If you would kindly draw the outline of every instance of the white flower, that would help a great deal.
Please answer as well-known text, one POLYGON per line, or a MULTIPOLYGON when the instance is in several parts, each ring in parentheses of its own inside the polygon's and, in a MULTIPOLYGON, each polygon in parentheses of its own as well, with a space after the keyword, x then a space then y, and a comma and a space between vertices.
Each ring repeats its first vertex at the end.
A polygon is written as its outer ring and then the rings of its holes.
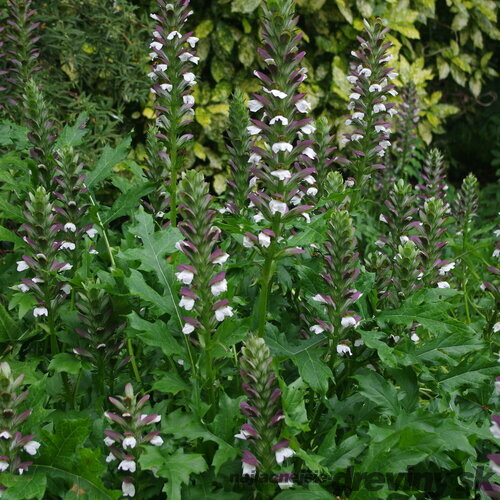
MULTIPOLYGON (((161 415, 156 415, 155 419, 148 423, 159 423, 161 420, 161 415)), ((150 415, 145 414, 141 414, 141 420, 143 420, 150 415)))
POLYGON ((153 41, 150 45, 149 47, 152 49, 161 50, 163 48, 163 44, 159 42, 155 41, 153 41))
POLYGON ((44 280, 38 277, 35 277, 31 280, 35 283, 44 283, 44 280))
POLYGON ((372 71, 368 68, 362 68, 361 71, 359 71, 360 76, 366 76, 367 78, 371 76, 372 75, 372 71))
POLYGON ((349 180, 349 179, 345 181, 345 187, 349 188, 353 187, 355 183, 354 180, 349 180))
POLYGON ((34 456, 37 452, 38 448, 40 447, 40 443, 36 441, 30 440, 23 447, 26 452, 30 455, 34 456))
POLYGON ((315 178, 311 175, 307 175, 303 180, 309 184, 311 185, 315 183, 315 178))
POLYGON ((267 64, 275 64, 275 60, 272 58, 267 58, 263 60, 265 61, 264 62, 267 64))
POLYGON ((192 282, 194 277, 194 273, 192 271, 186 270, 185 269, 180 272, 176 273, 177 280, 182 282, 183 284, 190 285, 192 282))
POLYGON ((388 128, 382 125, 375 125, 375 131, 381 133, 386 133, 388 132, 388 128))
POLYGON ((419 342, 420 338, 419 337, 416 333, 412 333, 411 337, 410 337, 413 342, 415 343, 419 342))
POLYGON ((311 147, 308 147, 301 153, 307 156, 312 159, 316 158, 317 154, 316 153, 311 147))
POLYGON ((262 130, 258 127, 253 125, 249 126, 246 128, 248 134, 253 136, 254 135, 258 135, 261 131, 262 130))
POLYGON ((392 71, 387 74, 387 77, 392 80, 398 76, 398 73, 392 71))
POLYGON ((131 460, 123 459, 118 466, 118 470, 129 471, 133 474, 136 470, 136 465, 135 461, 131 460))
POLYGON ((275 200, 271 200, 269 204, 269 208, 271 212, 273 215, 277 213, 278 212, 284 215, 287 211, 287 207, 286 203, 275 200))
POLYGON ((94 237, 98 232, 96 229, 92 228, 86 231, 86 235, 87 234, 89 238, 93 239, 94 237))
POLYGON ((361 96, 362 95, 356 92, 354 92, 349 95, 349 99, 356 100, 358 100, 361 96))
POLYGON ((286 93, 279 90, 271 90, 270 92, 273 96, 278 98, 280 99, 284 99, 289 96, 286 93))
POLYGON ((220 322, 224 320, 225 317, 229 317, 233 316, 233 311, 231 306, 226 305, 215 310, 215 315, 216 319, 220 322))
POLYGON ((286 477, 288 478, 284 481, 278 481, 278 483, 277 483, 280 489, 285 490, 285 489, 289 489, 295 485, 290 477, 286 477))
POLYGON ((492 254, 492 257, 496 257, 495 258, 499 256, 500 256, 500 249, 495 249, 492 254))
POLYGON ((262 158, 261 156, 255 153, 252 153, 249 158, 248 163, 255 165, 259 163, 262 158))
POLYGON ((378 144, 384 149, 385 149, 391 145, 391 142, 387 140, 383 140, 378 144))
POLYGON ((212 261, 213 264, 217 264, 221 265, 225 263, 228 259, 229 258, 229 254, 224 252, 222 254, 212 261))
POLYGON ((242 466, 243 470, 242 472, 242 476, 246 476, 245 475, 253 477, 255 475, 256 471, 256 467, 245 462, 242 462, 242 466))
POLYGON ((276 462, 281 465, 285 459, 291 457, 295 455, 295 451, 293 449, 286 447, 279 449, 275 451, 275 454, 276 462))
POLYGON ((159 435, 155 435, 150 441, 150 445, 151 444, 154 446, 160 446, 163 444, 163 440, 159 435))
POLYGON ((318 189, 315 187, 311 187, 307 189, 306 194, 310 196, 314 196, 318 193, 318 189))
POLYGON ((375 103, 373 107, 373 112, 376 113, 383 111, 386 111, 386 107, 384 103, 375 103))
POLYGON ((34 317, 43 316, 48 316, 48 311, 46 307, 36 307, 33 311, 33 315, 34 317))
POLYGON ((179 55, 179 60, 182 62, 190 61, 194 63, 194 64, 198 64, 199 58, 194 56, 188 51, 184 52, 179 55))
POLYGON ((109 463, 117 459, 116 458, 111 452, 110 452, 106 458, 106 463, 109 463))
POLYGON ((493 422, 493 425, 489 428, 494 438, 499 439, 500 439, 500 426, 495 422, 493 422))
POLYGON ((194 48, 196 44, 199 40, 199 38, 193 36, 189 36, 186 41, 191 47, 192 48, 194 48))
POLYGON ((316 127, 313 124, 309 123, 302 127, 301 126, 301 130, 304 134, 309 135, 315 132, 316 131, 316 127))
POLYGON ((29 287, 23 283, 19 284, 18 283, 17 287, 21 292, 26 293, 28 290, 29 292, 29 287))
POLYGON ((179 32, 174 30, 168 34, 166 38, 168 40, 172 40, 176 35, 179 39, 180 38, 183 36, 179 32))
POLYGON ((196 301, 192 298, 184 296, 183 295, 179 303, 179 307, 182 307, 189 311, 193 309, 195 302, 196 301))
POLYGON ((254 246, 254 244, 252 240, 251 240, 246 236, 244 236, 243 241, 243 246, 246 248, 250 248, 254 246))
POLYGON ((400 242, 403 244, 408 243, 406 242, 410 241, 408 236, 403 236, 405 235, 401 236, 400 237, 400 242))
POLYGON ((76 232, 76 225, 70 222, 69 222, 64 225, 64 231, 67 232, 67 231, 76 232))
POLYGON ((310 217, 309 213, 305 212, 301 214, 305 219, 307 224, 309 224, 311 220, 310 217))
POLYGON ((362 136, 364 135, 355 133, 351 135, 351 140, 354 141, 358 141, 364 137, 362 136))
POLYGON ((380 92, 382 89, 381 85, 377 84, 372 84, 369 88, 369 92, 380 92))
POLYGON ((398 112, 399 111, 395 108, 393 107, 388 110, 389 115, 392 116, 396 115, 398 112))
POLYGON ((344 122, 346 126, 350 126, 352 124, 352 120, 350 119, 346 119, 348 120, 344 120, 346 121, 344 122))
POLYGON ((190 72, 188 72, 183 75, 183 78, 190 86, 196 84, 195 77, 194 73, 190 72))
POLYGON ((377 240, 373 243, 380 248, 384 247, 386 243, 381 240, 377 240))
POLYGON ((310 329, 313 333, 318 334, 320 334, 324 332, 324 329, 319 325, 313 325, 310 329))
POLYGON ((9 439, 13 436, 6 430, 5 430, 0 433, 0 438, 3 439, 9 439))
POLYGON ((166 214, 162 211, 160 211, 156 213, 155 216, 157 218, 163 218, 165 215, 166 214))
POLYGON ((222 293, 227 291, 227 283, 226 279, 224 279, 216 283, 211 286, 211 292, 214 296, 218 296, 222 293))
POLYGON ((326 300, 319 294, 318 294, 314 296, 313 295, 312 300, 313 300, 320 303, 326 303, 326 300))
POLYGON ((285 117, 281 115, 278 115, 276 116, 270 120, 270 125, 272 125, 279 121, 283 124, 281 125, 287 126, 289 123, 288 119, 285 117))
POLYGON ((95 255, 99 253, 97 250, 93 249, 91 249, 90 251, 89 249, 89 254, 95 254, 95 255))
POLYGON ((379 61, 379 63, 389 62, 388 61, 392 60, 394 56, 391 54, 386 55, 383 59, 382 57, 379 61))
POLYGON ((3 472, 8 469, 9 465, 9 463, 3 460, 0 460, 0 472, 3 472))
POLYGON ((341 321, 341 325, 346 328, 352 326, 356 326, 360 323, 352 316, 344 316, 341 321))
POLYGON ((264 107, 262 103, 260 101, 256 100, 249 100, 248 103, 249 110, 252 112, 256 112, 258 111, 264 107))
POLYGON ((195 104, 195 100, 193 96, 191 95, 186 95, 184 96, 183 97, 183 101, 185 105, 191 106, 195 104))
POLYGON ((135 437, 131 436, 127 436, 123 441, 122 446, 123 444, 123 449, 125 450, 129 447, 134 449, 137 443, 135 437))
POLYGON ((348 104, 347 109, 350 110, 354 110, 355 106, 356 108, 356 103, 354 101, 350 101, 348 104))
POLYGON ((191 333, 195 330, 195 327, 192 325, 188 323, 185 323, 182 330, 182 333, 187 335, 191 333))
POLYGON ((346 76, 348 77, 346 78, 348 82, 354 85, 358 80, 358 78, 357 77, 353 75, 348 75, 350 76, 346 76))
POLYGON ((445 265, 440 268, 438 274, 441 276, 446 275, 444 274, 448 272, 453 269, 454 269, 456 264, 453 262, 452 262, 445 265))
POLYGON ((134 484, 131 482, 127 482, 123 481, 122 484, 122 488, 123 496, 126 497, 134 497, 136 492, 134 484))
POLYGON ((393 96, 397 96, 398 94, 398 93, 395 89, 391 89, 387 92, 393 96))
POLYGON ((352 119, 360 120, 364 120, 363 119, 365 115, 363 112, 356 112, 352 114, 352 119))
POLYGON ((441 289, 443 289, 450 288, 450 284, 448 282, 444 281, 441 281, 437 283, 437 287, 441 289))
POLYGON ((272 151, 277 154, 277 153, 281 151, 286 152, 291 152, 293 149, 293 145, 289 143, 285 142, 279 142, 272 145, 272 151))
POLYGON ((266 248, 270 246, 271 241, 271 237, 268 235, 262 232, 258 235, 258 240, 260 245, 266 248))
POLYGON ((338 354, 344 356, 342 355, 348 354, 346 355, 352 356, 352 352, 349 346, 348 346, 344 344, 338 344, 336 348, 338 354))
POLYGON ((17 271, 20 272, 24 271, 25 270, 29 269, 29 265, 23 260, 15 262, 17 263, 17 271))
POLYGON ((493 327, 493 332, 496 333, 500 330, 500 322, 496 322, 493 327))
POLYGON ((65 249, 74 250, 76 247, 75 243, 71 242, 65 242, 67 241, 63 242, 60 248, 63 249, 65 249))
POLYGON ((253 219, 255 223, 259 223, 261 221, 265 218, 261 212, 258 212, 256 215, 252 216, 252 220, 253 219))
POLYGON ((71 270, 73 267, 74 266, 68 263, 65 263, 59 270, 59 272, 62 272, 67 270, 71 270))
POLYGON ((301 99, 295 103, 295 106, 297 110, 301 113, 307 113, 310 109, 311 111, 311 104, 307 101, 305 99, 301 99))
POLYGON ((115 441, 109 437, 107 435, 104 439, 104 441, 105 445, 109 447, 110 446, 115 443, 115 441))
POLYGON ((379 217, 379 221, 386 223, 388 223, 388 221, 386 217, 382 214, 380 214, 379 217))
POLYGON ((277 177, 279 180, 284 181, 289 179, 292 177, 292 173, 288 170, 282 169, 283 170, 278 170, 271 172, 271 175, 277 177))

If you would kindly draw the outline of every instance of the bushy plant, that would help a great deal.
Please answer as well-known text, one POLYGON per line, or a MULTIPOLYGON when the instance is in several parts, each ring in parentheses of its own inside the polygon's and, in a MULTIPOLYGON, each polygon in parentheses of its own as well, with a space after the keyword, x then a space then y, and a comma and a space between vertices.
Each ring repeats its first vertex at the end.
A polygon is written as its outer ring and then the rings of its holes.
MULTIPOLYGON (((324 2, 297 2, 298 7, 317 18, 316 46, 334 56, 333 75, 348 105, 322 91, 321 65, 315 68, 302 48, 306 38, 292 0, 221 2, 211 14, 228 13, 214 24, 188 0, 157 0, 148 15, 126 2, 33 2, 39 11, 26 10, 31 1, 9 0, 9 13, 25 12, 26 20, 48 19, 63 12, 74 14, 73 44, 56 37, 66 33, 46 24, 17 25, 17 57, 4 58, 6 78, 13 64, 23 71, 5 87, 0 162, 0 448, 0 496, 7 498, 220 498, 291 499, 496 498, 499 459, 494 447, 499 436, 498 379, 493 390, 491 379, 497 373, 500 231, 492 218, 481 216, 481 189, 474 174, 467 175, 458 191, 447 180, 447 157, 436 148, 426 148, 416 133, 430 116, 421 85, 427 79, 407 69, 401 53, 421 54, 413 25, 432 17, 433 2, 426 2, 419 16, 405 3, 337 3, 329 10, 324 2), (58 110, 51 106, 57 71, 49 66, 25 75, 25 68, 40 58, 46 62, 63 46, 69 59, 80 50, 94 58, 94 72, 81 72, 65 62, 72 85, 100 85, 119 102, 149 99, 146 158, 132 160, 130 139, 122 136, 127 127, 112 129, 75 96, 76 117, 65 95, 58 110), (215 197, 202 161, 216 155, 203 146, 206 134, 227 151, 230 190, 215 197), (212 123, 209 100, 218 95, 216 114, 229 113, 229 130, 212 123), (135 56, 142 63, 134 81, 114 88, 135 56), (233 49, 244 66, 255 67, 253 82, 233 71, 233 49), (235 47, 228 14, 240 14, 244 32, 235 47), (327 27, 342 16, 354 25, 331 35, 327 27), (83 17, 93 27, 82 47, 78 27, 83 17), (259 19, 259 46, 252 45, 257 29, 247 19, 259 19), (121 54, 117 40, 131 38, 131 45, 121 54), (332 103, 348 117, 331 114, 332 103), (110 37, 106 46, 93 30, 110 37), (37 29, 45 31, 40 41, 31 35, 37 29), (357 42, 344 50, 358 28, 357 42), (142 87, 142 73, 152 81, 142 87), (207 76, 211 49, 216 50, 207 76)), ((495 5, 460 6, 453 27, 477 42, 495 5), (469 14, 477 17, 468 27, 461 26, 469 14)))

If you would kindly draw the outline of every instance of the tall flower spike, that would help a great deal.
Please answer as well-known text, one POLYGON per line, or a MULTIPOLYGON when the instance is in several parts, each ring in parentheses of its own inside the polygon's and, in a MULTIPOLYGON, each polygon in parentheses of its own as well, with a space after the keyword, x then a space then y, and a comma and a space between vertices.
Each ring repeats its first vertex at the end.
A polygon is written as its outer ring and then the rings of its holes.
POLYGON ((440 151, 434 148, 427 153, 421 174, 422 182, 415 187, 421 191, 419 197, 424 200, 428 200, 432 198, 444 198, 448 187, 446 183, 446 170, 444 166, 444 158, 440 151))
POLYGON ((198 40, 191 32, 182 34, 186 20, 193 13, 189 8, 190 0, 174 0, 168 4, 162 0, 157 0, 159 7, 159 12, 150 16, 157 22, 150 47, 151 51, 150 55, 153 62, 152 71, 149 75, 152 80, 152 92, 155 96, 158 104, 156 108, 158 114, 157 125, 161 131, 156 136, 166 148, 160 153, 165 161, 170 174, 170 220, 172 225, 176 226, 177 214, 177 177, 183 166, 183 156, 186 152, 186 146, 193 135, 184 133, 187 124, 192 122, 191 118, 194 113, 194 98, 192 94, 192 86, 196 84, 196 78, 192 70, 199 61, 194 48, 198 40))
POLYGON ((104 441, 109 453, 106 459, 107 464, 115 462, 117 469, 123 473, 122 482, 122 492, 124 497, 133 497, 137 494, 133 476, 140 468, 138 461, 139 457, 147 446, 161 446, 163 441, 158 430, 154 430, 153 424, 161 422, 161 416, 156 414, 143 414, 144 408, 150 397, 146 395, 138 400, 134 393, 132 384, 128 383, 125 387, 125 395, 117 398, 110 397, 109 401, 117 408, 119 413, 105 412, 105 416, 113 425, 114 429, 104 431, 105 436, 104 441))
MULTIPOLYGON (((25 400, 29 391, 18 393, 18 391, 22 386, 24 374, 14 379, 9 364, 3 361, 0 365, 0 390, 1 394, 0 403, 0 473, 6 471, 15 474, 23 474, 33 462, 25 461, 26 455, 35 456, 41 444, 36 441, 34 435, 23 435, 19 430, 24 422, 29 418, 33 410, 28 410, 18 413, 18 408, 25 400)), ((0 495, 1 497, 6 487, 0 484, 0 495)))
POLYGON ((229 109, 229 121, 228 136, 229 142, 227 145, 232 173, 232 180, 228 181, 232 189, 232 197, 231 202, 228 207, 232 213, 241 213, 245 211, 248 204, 248 196, 251 190, 249 179, 249 165, 250 151, 249 147, 250 141, 248 133, 250 122, 248 110, 245 104, 243 93, 237 88, 229 109))
POLYGON ((398 251, 394 258, 392 273, 392 284, 395 290, 395 294, 391 296, 391 301, 395 308, 404 300, 411 296, 416 290, 422 286, 422 277, 420 252, 415 243, 411 240, 407 240, 403 244, 398 246, 398 251))
MULTIPOLYGON (((30 255, 23 255, 21 260, 17 262, 17 271, 22 272, 29 269, 31 273, 31 278, 21 278, 22 283, 17 287, 24 292, 31 291, 38 301, 38 306, 32 311, 35 317, 44 317, 52 318, 57 312, 59 306, 69 292, 68 285, 61 281, 58 275, 63 272, 72 268, 70 263, 58 260, 62 244, 61 237, 63 226, 56 219, 57 215, 53 208, 50 198, 44 188, 40 186, 35 193, 30 193, 24 214, 26 222, 21 227, 25 234, 24 240, 30 249, 30 255)), ((52 347, 57 353, 57 342, 53 334, 52 338, 52 347)))
MULTIPOLYGON (((68 253, 68 260, 75 266, 78 262, 83 250, 83 242, 84 236, 92 239, 96 233, 92 223, 86 223, 84 216, 88 209, 88 189, 85 185, 85 173, 83 173, 83 163, 79 162, 79 156, 73 152, 72 148, 63 148, 57 152, 55 175, 54 179, 56 186, 54 195, 57 199, 54 208, 62 222, 65 235, 60 248, 68 253)), ((97 253, 94 249, 90 249, 91 253, 97 253)))
POLYGON ((129 357, 120 358, 119 353, 125 342, 122 333, 125 326, 125 322, 119 322, 113 310, 109 295, 100 286, 100 282, 83 283, 83 291, 78 293, 76 304, 79 312, 78 317, 81 325, 75 331, 83 340, 83 347, 74 348, 73 352, 78 355, 87 358, 93 363, 95 371, 95 384, 100 390, 103 395, 105 391, 105 377, 112 388, 114 379, 121 368, 129 361, 129 357))
POLYGON ((241 403, 240 408, 243 414, 248 418, 248 422, 243 425, 240 432, 235 437, 247 441, 253 451, 244 450, 242 459, 243 475, 255 476, 257 472, 262 475, 269 475, 274 473, 283 463, 285 459, 294 455, 294 450, 289 447, 289 440, 280 440, 281 432, 281 422, 284 418, 280 403, 281 397, 281 391, 276 386, 276 376, 271 368, 272 360, 269 349, 262 338, 250 335, 245 343, 240 360, 243 388, 248 400, 241 403))
POLYGON ((457 193, 455 212, 459 228, 465 238, 472 229, 473 218, 477 216, 479 189, 477 178, 470 172, 465 178, 462 183, 461 189, 457 193))
POLYGON ((39 183, 49 191, 55 187, 54 182, 54 170, 55 166, 54 149, 54 143, 56 136, 53 130, 53 123, 50 118, 48 109, 42 93, 38 87, 34 80, 29 80, 25 87, 25 93, 23 97, 24 111, 26 119, 26 124, 29 130, 28 134, 28 138, 32 146, 30 149, 30 156, 36 163, 36 170, 34 173, 39 183))
MULTIPOLYGON (((32 8, 32 0, 23 1, 17 0, 9 0, 8 4, 9 8, 9 18, 7 21, 8 27, 6 31, 6 54, 10 64, 6 80, 10 85, 8 101, 10 105, 15 105, 20 101, 25 89, 26 84, 36 71, 40 71, 41 67, 37 65, 37 60, 39 56, 39 50, 36 45, 39 37, 36 32, 41 22, 33 22, 36 15, 36 10, 32 8)), ((19 113, 13 112, 13 117, 19 116, 19 113)))
POLYGON ((328 320, 316 319, 317 323, 310 329, 314 334, 325 333, 330 337, 330 350, 340 341, 345 340, 347 333, 359 324, 361 318, 351 309, 354 303, 361 297, 361 293, 353 288, 360 271, 355 265, 359 253, 355 252, 356 244, 355 232, 349 213, 345 210, 334 210, 328 223, 327 238, 325 244, 324 267, 322 276, 328 286, 328 294, 318 294, 311 299, 325 305, 328 320))
POLYGON ((254 165, 249 171, 258 181, 257 191, 249 194, 250 204, 259 210, 254 220, 261 221, 265 228, 261 228, 258 235, 245 234, 244 245, 248 247, 253 246, 265 257, 261 280, 261 290, 258 317, 259 335, 263 335, 267 314, 268 295, 271 284, 275 260, 291 253, 301 253, 301 249, 280 249, 280 241, 288 236, 293 222, 303 214, 308 221, 311 205, 302 205, 302 199, 315 183, 312 161, 317 156, 312 147, 314 139, 301 140, 303 136, 313 131, 310 118, 305 117, 311 107, 304 94, 299 92, 299 87, 306 77, 306 69, 300 66, 306 52, 299 52, 298 45, 302 37, 296 27, 298 19, 294 17, 293 0, 277 0, 264 9, 262 36, 264 47, 258 50, 267 69, 253 72, 262 83, 263 94, 255 94, 248 103, 250 112, 260 112, 260 119, 252 119, 248 134, 260 137, 252 142, 250 162, 254 165))
POLYGON ((448 260, 441 260, 443 249, 447 244, 445 237, 448 206, 440 197, 433 197, 425 202, 423 210, 419 211, 420 220, 412 223, 419 235, 411 237, 418 245, 422 253, 424 268, 423 273, 423 281, 428 286, 436 283, 440 287, 446 287, 443 284, 439 285, 439 281, 445 283, 446 275, 455 267, 455 263, 448 260))
POLYGON ((394 128, 395 134, 392 147, 392 153, 395 158, 395 173, 398 177, 403 176, 407 178, 410 173, 409 169, 420 141, 417 132, 417 124, 419 120, 419 114, 418 101, 415 84, 410 82, 402 88, 401 93, 402 102, 398 106, 398 112, 394 121, 394 128))
POLYGON ((352 132, 345 135, 342 142, 349 145, 346 155, 349 161, 348 168, 355 179, 355 191, 351 199, 353 208, 359 202, 361 194, 369 185, 373 171, 385 168, 383 158, 390 145, 389 137, 391 125, 388 120, 396 113, 395 104, 387 101, 398 94, 394 86, 390 81, 398 75, 386 63, 392 59, 392 55, 387 54, 386 50, 392 46, 392 42, 384 42, 385 36, 389 29, 383 25, 381 20, 377 20, 372 26, 366 20, 363 37, 356 37, 360 43, 359 49, 351 53, 355 59, 350 74, 346 79, 353 85, 348 108, 350 113, 346 123, 353 128, 352 132))

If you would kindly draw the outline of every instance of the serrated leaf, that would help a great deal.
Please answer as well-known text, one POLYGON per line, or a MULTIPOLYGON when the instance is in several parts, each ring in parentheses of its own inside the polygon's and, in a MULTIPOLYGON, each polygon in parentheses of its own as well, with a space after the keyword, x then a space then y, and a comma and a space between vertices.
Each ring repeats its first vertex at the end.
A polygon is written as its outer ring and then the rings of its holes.
POLYGON ((370 372, 363 375, 355 375, 354 377, 359 383, 359 389, 361 394, 375 403, 384 410, 384 413, 394 416, 398 415, 400 411, 400 406, 399 404, 396 390, 393 385, 376 372, 370 372))
POLYGON ((16 246, 16 248, 24 248, 26 245, 22 239, 13 232, 2 226, 0 226, 0 241, 13 242, 16 246))
POLYGON ((124 160, 128 154, 131 142, 131 137, 126 137, 116 148, 112 148, 108 145, 105 146, 101 155, 97 161, 93 170, 88 173, 86 177, 86 184, 89 188, 100 183, 101 182, 106 179, 111 172, 114 166, 124 160))
POLYGON ((252 12, 261 4, 261 0, 233 0, 231 7, 231 12, 239 13, 248 14, 252 12))
POLYGON ((178 374, 166 372, 167 373, 161 373, 161 378, 153 383, 152 388, 160 392, 174 395, 181 391, 190 389, 189 385, 183 380, 181 378, 178 374))
POLYGON ((103 224, 106 225, 118 218, 127 215, 129 215, 136 210, 141 198, 153 191, 154 187, 151 183, 147 182, 132 187, 125 193, 119 196, 110 209, 106 213, 103 219, 103 224))
POLYGON ((48 367, 49 370, 53 370, 57 373, 65 372, 73 375, 77 375, 82 367, 82 362, 74 355, 67 353, 59 353, 53 356, 48 367))
POLYGON ((30 467, 30 473, 21 475, 6 474, 2 473, 2 485, 8 488, 7 490, 3 490, 2 498, 9 500, 20 500, 43 499, 47 485, 47 477, 42 471, 33 471, 33 467, 30 467))
POLYGON ((55 146, 55 150, 63 147, 68 146, 74 147, 80 145, 84 136, 88 133, 88 129, 86 128, 86 124, 89 118, 89 114, 83 111, 78 117, 74 125, 72 126, 66 126, 58 137, 55 146))
POLYGON ((356 435, 352 435, 343 440, 339 445, 321 446, 319 453, 324 455, 323 465, 327 467, 331 473, 347 469, 355 458, 361 454, 366 447, 366 442, 356 435))
POLYGON ((315 392, 321 395, 325 395, 328 389, 329 380, 333 379, 333 374, 330 368, 320 359, 322 351, 314 350, 310 349, 295 356, 293 360, 297 366, 301 377, 308 386, 315 392))

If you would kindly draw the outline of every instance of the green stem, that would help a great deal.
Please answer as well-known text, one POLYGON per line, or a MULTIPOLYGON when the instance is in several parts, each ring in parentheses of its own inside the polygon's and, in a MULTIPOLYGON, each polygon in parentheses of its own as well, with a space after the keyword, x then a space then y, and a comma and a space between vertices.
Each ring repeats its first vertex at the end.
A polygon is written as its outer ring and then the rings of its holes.
MULTIPOLYGON (((107 235, 107 233, 101 218, 99 212, 96 212, 97 217, 100 228, 101 226, 102 233, 105 243, 110 260, 111 264, 111 267, 115 268, 115 262, 107 235)), ((90 196, 90 200, 93 206, 97 206, 96 202, 95 201, 92 196, 91 194, 90 196)))
POLYGON ((272 246, 268 252, 265 259, 262 275, 262 279, 259 302, 258 313, 258 333, 259 337, 263 337, 266 323, 267 315, 269 291, 271 281, 273 272, 274 253, 274 249, 272 246))
POLYGON ((176 227, 177 219, 177 170, 178 172, 177 163, 176 133, 174 129, 171 136, 175 138, 171 142, 170 158, 171 162, 170 189, 170 219, 171 227, 176 227))
POLYGON ((134 374, 137 382, 142 383, 142 380, 136 364, 135 356, 131 339, 129 338, 127 341, 128 352, 130 357, 131 362, 134 374))

